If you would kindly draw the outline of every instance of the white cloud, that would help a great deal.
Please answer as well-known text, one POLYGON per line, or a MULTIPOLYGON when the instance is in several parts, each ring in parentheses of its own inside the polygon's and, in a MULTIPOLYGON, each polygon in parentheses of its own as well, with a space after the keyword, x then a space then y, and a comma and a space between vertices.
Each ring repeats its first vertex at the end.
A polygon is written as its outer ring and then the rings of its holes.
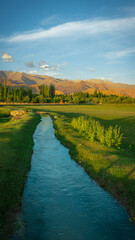
POLYGON ((108 20, 100 19, 86 20, 73 22, 69 22, 62 24, 46 29, 37 29, 37 30, 11 36, 5 39, 0 39, 2 41, 10 42, 10 43, 14 42, 33 41, 44 39, 70 37, 79 37, 90 36, 94 36, 98 34, 118 34, 123 33, 127 35, 128 33, 133 34, 135 34, 135 17, 131 17, 127 18, 112 19, 108 20))
POLYGON ((35 70, 28 72, 31 74, 37 74, 37 71, 35 70))
POLYGON ((112 78, 106 77, 101 77, 98 79, 103 80, 112 80, 112 78))
POLYGON ((95 72, 94 68, 88 68, 91 72, 95 72))
POLYGON ((14 62, 14 60, 12 56, 5 52, 3 52, 1 57, 3 62, 14 62))
MULTIPOLYGON (((50 70, 57 71, 61 71, 62 70, 61 65, 53 65, 55 66, 46 64, 40 65, 38 64, 40 69, 46 71, 50 70)), ((42 62, 44 62, 43 60, 42 62)))
POLYGON ((49 72, 48 70, 47 75, 48 76, 56 77, 60 75, 62 74, 58 72, 49 71, 51 72, 49 72))
POLYGON ((112 51, 105 54, 103 55, 108 59, 113 60, 114 59, 118 59, 129 56, 135 54, 135 47, 132 47, 134 48, 119 50, 121 51, 112 51))
POLYGON ((49 70, 49 65, 47 64, 43 64, 45 65, 40 65, 40 69, 42 70, 46 70, 44 71, 49 70))

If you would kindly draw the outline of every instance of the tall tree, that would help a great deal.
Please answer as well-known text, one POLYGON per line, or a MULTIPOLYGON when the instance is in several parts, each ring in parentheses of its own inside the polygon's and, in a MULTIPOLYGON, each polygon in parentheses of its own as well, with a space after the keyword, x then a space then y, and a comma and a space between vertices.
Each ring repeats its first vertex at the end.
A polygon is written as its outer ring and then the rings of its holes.
POLYGON ((2 95, 2 84, 0 84, 0 100, 1 102, 3 98, 2 95))
POLYGON ((5 79, 4 86, 4 90, 3 99, 6 100, 7 94, 7 79, 5 79))
POLYGON ((14 86, 13 93, 13 101, 16 102, 16 88, 14 86))
POLYGON ((44 84, 42 84, 40 90, 40 94, 43 95, 44 93, 44 84))
POLYGON ((50 84, 49 89, 49 95, 52 99, 55 95, 55 86, 52 84, 50 84))
POLYGON ((8 85, 7 92, 7 101, 9 101, 10 93, 10 87, 8 85))
POLYGON ((48 97, 49 95, 49 89, 47 85, 44 85, 43 95, 44 97, 48 97))
POLYGON ((22 101, 24 96, 23 97, 24 92, 24 88, 22 87, 20 87, 19 90, 19 101, 22 101))

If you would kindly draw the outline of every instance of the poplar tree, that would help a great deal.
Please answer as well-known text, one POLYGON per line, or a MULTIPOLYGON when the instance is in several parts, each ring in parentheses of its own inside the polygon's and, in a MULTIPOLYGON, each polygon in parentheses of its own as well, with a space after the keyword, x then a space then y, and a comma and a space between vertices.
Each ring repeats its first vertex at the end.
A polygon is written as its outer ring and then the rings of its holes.
POLYGON ((49 89, 47 85, 44 85, 43 95, 44 97, 48 97, 49 95, 49 89))
POLYGON ((49 89, 49 95, 52 99, 55 95, 55 86, 52 84, 50 84, 49 89))
POLYGON ((16 88, 14 86, 13 93, 13 100, 15 103, 16 99, 16 88))
POLYGON ((7 85, 7 79, 5 79, 4 86, 4 90, 3 99, 6 100, 7 92, 7 88, 6 83, 7 85))
POLYGON ((2 99, 2 84, 0 84, 0 102, 2 99))
POLYGON ((9 101, 10 93, 10 87, 8 87, 7 90, 7 101, 9 101))

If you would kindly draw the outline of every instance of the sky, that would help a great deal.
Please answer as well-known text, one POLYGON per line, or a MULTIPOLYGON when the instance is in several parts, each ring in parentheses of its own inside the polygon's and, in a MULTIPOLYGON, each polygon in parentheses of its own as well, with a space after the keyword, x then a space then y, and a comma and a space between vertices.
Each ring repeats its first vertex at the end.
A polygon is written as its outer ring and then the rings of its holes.
POLYGON ((60 0, 55 1, 47 0, 1 0, 0 7, 0 70, 15 71, 52 76, 54 77, 73 80, 78 79, 84 80, 91 79, 98 79, 131 84, 135 84, 135 0, 70 0, 66 1, 60 0))

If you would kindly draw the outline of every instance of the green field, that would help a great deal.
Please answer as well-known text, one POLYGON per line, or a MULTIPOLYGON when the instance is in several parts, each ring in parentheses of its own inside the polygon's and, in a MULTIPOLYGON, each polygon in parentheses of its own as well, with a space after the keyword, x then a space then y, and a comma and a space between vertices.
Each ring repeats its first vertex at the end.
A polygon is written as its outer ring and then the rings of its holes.
MULTIPOLYGON (((69 148, 72 158, 82 165, 91 177, 97 181, 100 185, 120 201, 130 213, 133 220, 135 220, 135 140, 135 105, 102 105, 54 105, 34 106, 30 106, 35 112, 40 111, 49 113, 53 119, 56 135, 63 144, 69 148), (122 144, 120 149, 104 146, 97 142, 92 143, 71 126, 71 121, 73 117, 77 117, 83 115, 89 116, 98 121, 107 129, 110 125, 115 126, 116 124, 121 127, 121 132, 123 133, 122 144)), ((8 116, 11 108, 18 109, 18 106, 14 107, 1 107, 0 110, 0 167, 0 191, 2 194, 0 200, 0 213, 1 211, 0 221, 3 216, 3 222, 1 221, 1 232, 5 234, 6 228, 9 230, 10 222, 13 214, 12 213, 18 210, 18 206, 21 202, 21 195, 24 184, 24 180, 27 172, 30 167, 30 160, 32 152, 32 135, 36 126, 40 119, 38 114, 28 114, 27 117, 21 120, 13 121, 8 116), (5 226, 4 231, 2 228, 5 226)), ((20 106, 20 108, 27 108, 24 106, 20 106)))
POLYGON ((106 105, 63 105, 47 106, 34 107, 35 110, 39 111, 45 111, 49 113, 52 117, 54 121, 54 126, 56 130, 56 135, 62 143, 70 149, 70 153, 73 159, 83 166, 90 176, 94 179, 105 189, 109 192, 123 204, 130 213, 132 220, 135 221, 135 153, 135 105, 113 105, 106 105), (83 115, 89 116, 97 120, 107 129, 110 125, 121 127, 121 131, 123 134, 122 140, 122 144, 120 149, 104 146, 97 142, 92 143, 83 136, 71 126, 71 121, 73 117, 77 117, 83 115))
POLYGON ((8 239, 8 237, 12 231, 15 218, 16 214, 20 208, 22 196, 23 189, 27 173, 30 168, 31 164, 31 157, 33 144, 33 140, 32 136, 35 130, 36 126, 40 120, 39 115, 35 114, 28 114, 24 119, 12 121, 9 115, 11 108, 4 108, 0 107, 0 239, 3 240, 8 239))

